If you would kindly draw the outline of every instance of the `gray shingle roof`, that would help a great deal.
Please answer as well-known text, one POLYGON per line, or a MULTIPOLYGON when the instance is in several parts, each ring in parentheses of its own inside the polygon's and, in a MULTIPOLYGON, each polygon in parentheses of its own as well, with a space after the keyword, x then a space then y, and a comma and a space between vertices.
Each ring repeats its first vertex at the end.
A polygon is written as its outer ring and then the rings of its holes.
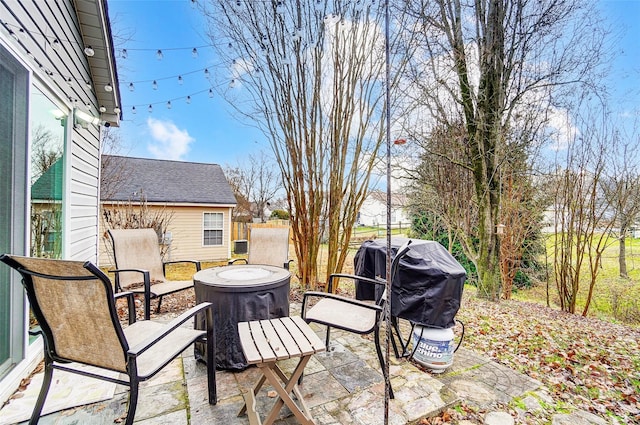
POLYGON ((142 193, 148 202, 216 204, 235 205, 236 199, 221 167, 217 164, 198 163, 104 155, 102 155, 101 201, 139 201, 142 193))

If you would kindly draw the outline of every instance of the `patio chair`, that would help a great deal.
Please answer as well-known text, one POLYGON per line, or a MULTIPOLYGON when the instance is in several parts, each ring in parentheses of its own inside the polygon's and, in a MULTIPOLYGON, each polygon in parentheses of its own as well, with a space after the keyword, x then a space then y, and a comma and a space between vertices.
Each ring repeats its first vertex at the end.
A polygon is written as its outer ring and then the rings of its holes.
POLYGON ((194 264, 197 272, 201 267, 199 261, 185 260, 163 262, 161 256, 158 243, 158 237, 154 229, 148 228, 145 229, 112 229, 108 231, 112 244, 116 269, 109 272, 115 272, 115 283, 116 293, 125 290, 136 293, 144 294, 144 317, 146 321, 150 319, 151 299, 158 298, 156 313, 160 312, 163 296, 187 289, 193 288, 193 280, 175 281, 166 280, 166 264, 189 263, 194 264))
MULTIPOLYGON (((387 295, 386 280, 367 278, 355 275, 338 273, 330 275, 327 287, 327 292, 308 291, 304 293, 301 314, 302 318, 307 322, 313 322, 327 326, 326 333, 326 346, 328 351, 330 344, 330 331, 331 327, 359 334, 369 334, 373 331, 376 351, 383 375, 387 380, 385 362, 380 345, 380 324, 384 318, 384 311, 387 295), (385 289, 376 292, 376 299, 374 303, 357 300, 332 293, 334 279, 346 279, 377 286, 385 289), (308 307, 311 300, 318 300, 313 306, 308 307)), ((397 272, 401 258, 409 251, 410 240, 409 240, 399 248, 391 263, 391 283, 397 272)), ((391 398, 393 398, 393 391, 391 390, 391 398)))
POLYGON ((252 227, 250 233, 249 250, 247 259, 243 258, 229 261, 229 265, 233 264, 239 261, 243 261, 247 264, 261 264, 282 267, 289 270, 289 265, 292 260, 289 260, 289 227, 252 227))
MULTIPOLYGON (((149 321, 136 321, 133 293, 123 292, 114 295, 111 281, 100 269, 90 262, 84 262, 23 257, 4 254, 0 260, 19 272, 34 315, 38 322, 44 341, 44 380, 29 423, 37 424, 52 380, 53 370, 58 369, 120 384, 129 387, 129 400, 125 424, 133 423, 137 404, 140 382, 150 379, 195 341, 207 339, 209 365, 213 365, 214 341, 211 303, 201 303, 166 324, 149 321), (129 309, 129 326, 122 328, 117 315, 116 298, 127 297, 129 309), (198 330, 181 326, 197 313, 204 314, 206 318, 206 330, 198 330), (116 378, 111 371, 121 372, 116 378)), ((215 367, 207 367, 208 399, 210 404, 216 404, 215 367)))

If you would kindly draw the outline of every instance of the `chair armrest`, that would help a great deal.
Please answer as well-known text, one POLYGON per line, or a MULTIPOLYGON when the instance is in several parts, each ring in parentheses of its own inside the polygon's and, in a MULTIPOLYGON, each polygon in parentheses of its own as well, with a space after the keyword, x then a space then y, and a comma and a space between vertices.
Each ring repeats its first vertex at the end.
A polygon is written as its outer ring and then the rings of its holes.
POLYGON ((148 338, 132 347, 128 350, 128 354, 134 356, 138 356, 168 335, 196 314, 207 309, 212 308, 212 304, 208 302, 204 302, 193 307, 170 322, 164 327, 162 331, 152 335, 148 338))
POLYGON ((329 298, 341 301, 346 303, 381 312, 383 311, 383 307, 377 304, 373 304, 366 302, 330 293, 314 291, 308 291, 304 293, 301 312, 301 316, 304 320, 306 318, 306 314, 308 299, 313 297, 320 298, 329 298))
POLYGON ((148 270, 142 269, 136 269, 133 268, 129 269, 112 269, 107 271, 110 273, 114 273, 116 277, 116 281, 117 285, 116 290, 121 292, 122 288, 120 286, 118 277, 119 273, 126 272, 132 272, 141 273, 143 276, 143 280, 145 283, 150 282, 150 273, 148 270))
POLYGON ((228 265, 231 265, 238 261, 244 261, 246 265, 247 263, 248 265, 248 260, 244 258, 237 258, 239 259, 231 260, 228 262, 228 265))
POLYGON ((135 323, 136 319, 136 311, 135 306, 134 293, 128 291, 126 292, 121 292, 114 294, 114 299, 116 300, 123 297, 127 297, 128 317, 128 321, 129 325, 135 323))
POLYGON ((200 271, 201 269, 201 262, 196 260, 174 260, 176 261, 171 261, 163 262, 163 273, 166 277, 166 265, 173 264, 187 263, 191 263, 195 265, 196 269, 196 271, 200 271))
POLYGON ((385 285, 387 281, 383 280, 373 279, 361 276, 349 274, 339 273, 335 273, 330 275, 329 280, 327 287, 327 291, 332 294, 333 282, 334 278, 346 278, 359 281, 365 283, 377 285, 385 285))
POLYGON ((108 271, 115 273, 116 279, 115 278, 116 286, 116 292, 123 291, 119 281, 119 273, 124 272, 135 272, 143 274, 144 292, 144 301, 145 305, 144 312, 144 316, 145 320, 149 320, 150 316, 150 290, 151 284, 150 273, 148 270, 140 269, 130 269, 114 269, 108 271))

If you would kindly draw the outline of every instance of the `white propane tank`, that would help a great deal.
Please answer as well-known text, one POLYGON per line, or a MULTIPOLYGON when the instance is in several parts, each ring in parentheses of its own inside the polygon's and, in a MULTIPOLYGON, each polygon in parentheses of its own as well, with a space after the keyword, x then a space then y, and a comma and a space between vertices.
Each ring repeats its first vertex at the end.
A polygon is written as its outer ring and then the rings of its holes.
POLYGON ((454 335, 453 328, 440 329, 427 327, 416 325, 413 331, 413 343, 414 347, 413 356, 415 360, 435 373, 441 373, 453 363, 454 343, 453 344, 454 335))

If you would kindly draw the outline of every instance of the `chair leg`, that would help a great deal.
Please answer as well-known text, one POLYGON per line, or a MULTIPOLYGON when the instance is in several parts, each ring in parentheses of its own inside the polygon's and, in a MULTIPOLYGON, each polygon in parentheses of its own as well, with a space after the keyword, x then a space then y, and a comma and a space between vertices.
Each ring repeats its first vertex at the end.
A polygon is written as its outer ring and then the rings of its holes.
POLYGON ((31 425, 37 425, 41 414, 46 397, 52 381, 53 368, 52 367, 52 361, 46 358, 47 356, 45 355, 45 362, 43 382, 40 392, 29 423, 31 425))
POLYGON ((160 296, 158 299, 157 310, 156 308, 156 313, 160 313, 161 306, 162 302, 163 296, 160 296))
POLYGON ((131 425, 134 421, 137 405, 139 386, 139 381, 137 376, 133 377, 130 377, 130 385, 129 400, 127 414, 125 422, 125 425, 131 425))
POLYGON ((326 350, 329 351, 330 339, 330 328, 331 327, 327 326, 326 331, 326 337, 325 342, 326 350))
POLYGON ((144 295, 144 319, 146 320, 150 320, 150 315, 151 303, 150 296, 144 295))
POLYGON ((382 368, 383 377, 385 378, 385 382, 389 379, 390 398, 394 400, 394 395, 393 390, 390 383, 390 379, 387 375, 387 371, 385 366, 385 362, 382 351, 380 346, 379 329, 380 328, 376 327, 374 333, 376 350, 381 368, 382 368))

